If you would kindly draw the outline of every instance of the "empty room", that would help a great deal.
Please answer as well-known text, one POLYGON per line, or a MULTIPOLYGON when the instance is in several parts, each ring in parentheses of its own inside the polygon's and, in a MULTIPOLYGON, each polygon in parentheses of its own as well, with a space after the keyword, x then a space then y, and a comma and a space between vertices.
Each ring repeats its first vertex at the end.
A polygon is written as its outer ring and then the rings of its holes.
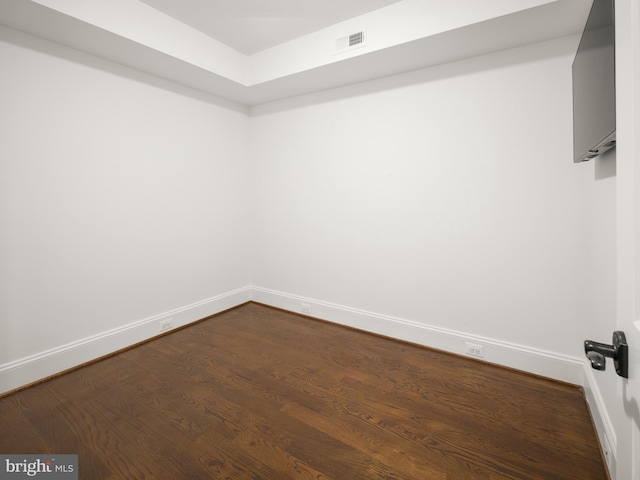
POLYGON ((640 156, 640 4, 631 0, 0 0, 0 259, 0 478, 133 479, 229 479, 640 480, 640 156))

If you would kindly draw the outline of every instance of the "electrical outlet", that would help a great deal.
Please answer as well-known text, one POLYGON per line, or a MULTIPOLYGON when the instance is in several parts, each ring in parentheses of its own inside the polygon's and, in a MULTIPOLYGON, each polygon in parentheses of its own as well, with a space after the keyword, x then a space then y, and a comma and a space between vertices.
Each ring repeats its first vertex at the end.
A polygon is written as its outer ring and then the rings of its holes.
POLYGON ((170 318, 168 319, 160 320, 160 331, 165 331, 170 330, 173 326, 172 318, 170 318))
POLYGON ((479 358, 484 358, 484 348, 482 345, 474 344, 466 341, 465 346, 465 353, 470 356, 473 356, 479 358))
POLYGON ((610 442, 608 437, 605 433, 602 447, 604 456, 608 467, 611 468, 613 459, 612 454, 610 442))
POLYGON ((301 306, 301 312, 306 314, 310 314, 311 312, 311 305, 306 303, 302 303, 301 306))

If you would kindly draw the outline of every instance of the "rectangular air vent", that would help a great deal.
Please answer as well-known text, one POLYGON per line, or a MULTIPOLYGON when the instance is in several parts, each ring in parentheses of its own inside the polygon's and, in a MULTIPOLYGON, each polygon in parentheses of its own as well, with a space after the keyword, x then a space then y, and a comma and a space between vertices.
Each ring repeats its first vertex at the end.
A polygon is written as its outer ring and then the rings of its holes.
POLYGON ((363 43, 364 39, 364 32, 361 31, 356 33, 349 35, 349 47, 352 47, 359 44, 363 43))
POLYGON ((365 45, 365 33, 364 28, 363 30, 341 37, 336 40, 336 49, 334 54, 338 54, 357 48, 361 47, 365 45))

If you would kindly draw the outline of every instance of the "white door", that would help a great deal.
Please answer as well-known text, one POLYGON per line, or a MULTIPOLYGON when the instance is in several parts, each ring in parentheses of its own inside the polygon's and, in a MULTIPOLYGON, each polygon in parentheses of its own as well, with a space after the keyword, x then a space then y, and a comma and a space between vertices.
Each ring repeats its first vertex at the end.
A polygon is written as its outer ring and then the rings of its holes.
POLYGON ((617 328, 625 332, 629 349, 629 379, 620 379, 619 392, 626 424, 619 426, 617 476, 616 480, 640 480, 640 2, 636 0, 616 0, 616 72, 617 106, 617 265, 617 328))

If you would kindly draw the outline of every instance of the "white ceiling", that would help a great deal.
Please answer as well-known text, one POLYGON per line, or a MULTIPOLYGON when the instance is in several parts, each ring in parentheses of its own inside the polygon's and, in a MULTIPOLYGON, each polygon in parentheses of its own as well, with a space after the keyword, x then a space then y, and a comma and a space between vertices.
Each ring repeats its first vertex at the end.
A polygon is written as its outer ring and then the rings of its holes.
POLYGON ((244 54, 249 55, 286 42, 335 24, 370 12, 402 0, 178 0, 140 0, 144 3, 200 31, 244 54))

